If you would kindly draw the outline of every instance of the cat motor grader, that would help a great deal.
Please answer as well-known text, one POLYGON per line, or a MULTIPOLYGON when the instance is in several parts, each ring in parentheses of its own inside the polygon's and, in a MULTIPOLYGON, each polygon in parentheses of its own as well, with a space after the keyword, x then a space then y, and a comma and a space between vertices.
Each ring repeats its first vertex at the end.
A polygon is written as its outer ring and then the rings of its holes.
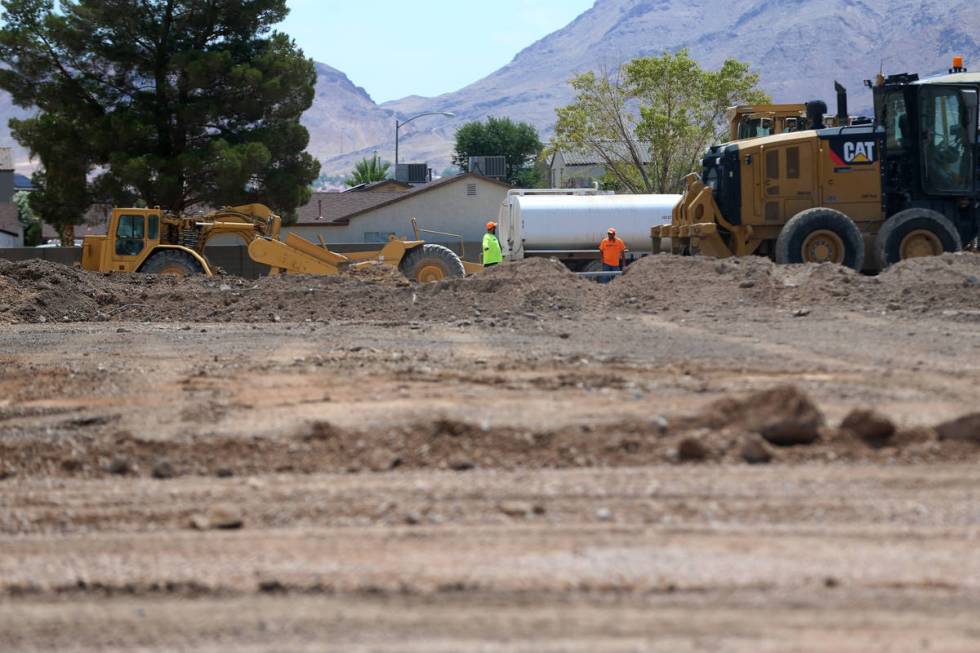
MULTIPOLYGON (((916 74, 881 75, 872 83, 875 117, 870 124, 826 128, 822 119, 827 104, 819 101, 806 103, 809 129, 712 146, 703 158, 701 174, 687 177, 685 192, 673 211, 670 225, 652 227, 653 252, 659 252, 668 239, 670 252, 720 257, 764 254, 781 263, 836 262, 857 269, 881 269, 906 258, 956 251, 976 238, 980 221, 980 149, 977 142, 980 74, 967 72, 958 56, 947 74, 920 80, 916 74)), ((847 126, 846 92, 838 84, 838 123, 847 126)))
POLYGON ((251 204, 225 208, 203 215, 194 216, 173 214, 160 209, 116 208, 112 210, 106 235, 86 236, 83 241, 82 269, 103 272, 136 272, 179 275, 203 274, 211 277, 213 270, 206 256, 206 247, 211 239, 220 235, 235 235, 243 241, 252 260, 268 266, 270 274, 335 275, 353 266, 380 262, 397 268, 411 280, 426 282, 464 276, 466 271, 460 258, 448 248, 418 240, 404 240, 393 237, 379 250, 340 254, 332 251, 324 243, 317 245, 293 233, 287 234, 284 240, 280 240, 281 218, 264 205, 251 204))

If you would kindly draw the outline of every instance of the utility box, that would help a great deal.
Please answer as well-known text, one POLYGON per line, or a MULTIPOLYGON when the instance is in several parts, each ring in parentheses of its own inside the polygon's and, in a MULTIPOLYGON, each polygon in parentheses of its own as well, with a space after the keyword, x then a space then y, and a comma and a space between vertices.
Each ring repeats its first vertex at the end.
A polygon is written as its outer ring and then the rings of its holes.
POLYGON ((491 178, 502 180, 507 177, 507 169, 506 158, 503 156, 474 156, 469 158, 468 172, 491 178))
POLYGON ((409 163, 405 164, 399 163, 396 168, 395 176, 396 181, 411 184, 424 184, 431 181, 431 172, 426 163, 409 163))

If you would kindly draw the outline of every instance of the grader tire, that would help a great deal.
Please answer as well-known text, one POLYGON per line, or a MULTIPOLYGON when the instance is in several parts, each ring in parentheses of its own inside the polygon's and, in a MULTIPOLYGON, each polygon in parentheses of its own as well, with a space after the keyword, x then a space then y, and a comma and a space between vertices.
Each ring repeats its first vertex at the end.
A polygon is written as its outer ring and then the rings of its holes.
POLYGON ((465 276, 465 269, 459 257, 451 250, 441 245, 425 244, 406 253, 399 266, 400 271, 409 279, 421 283, 444 280, 450 278, 461 278, 465 276))
POLYGON ((874 252, 877 262, 882 270, 904 259, 959 251, 963 249, 961 238, 953 223, 945 216, 932 210, 921 208, 910 208, 902 211, 890 217, 882 226, 874 241, 874 252))
POLYGON ((785 224, 778 237, 775 250, 776 263, 787 264, 797 264, 815 262, 833 262, 842 264, 858 271, 862 270, 865 254, 863 236, 853 220, 841 212, 827 208, 813 208, 798 213, 785 224))
POLYGON ((142 273, 181 276, 189 276, 197 274, 203 274, 204 270, 198 261, 188 253, 177 250, 162 250, 153 254, 138 271, 142 273))

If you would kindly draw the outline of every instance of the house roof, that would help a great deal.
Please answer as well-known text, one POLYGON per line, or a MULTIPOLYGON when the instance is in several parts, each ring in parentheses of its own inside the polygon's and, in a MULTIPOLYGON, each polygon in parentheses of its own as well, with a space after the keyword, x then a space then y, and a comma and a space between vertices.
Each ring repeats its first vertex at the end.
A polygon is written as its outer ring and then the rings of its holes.
POLYGON ((392 179, 386 179, 381 181, 356 185, 341 192, 345 193, 356 192, 379 192, 386 191, 397 192, 405 192, 409 191, 413 188, 410 184, 392 179))
MULTIPOLYGON (((589 166, 605 164, 605 161, 593 150, 586 151, 566 150, 562 150, 561 154, 566 166, 588 165, 589 166)), ((625 159, 629 158, 627 143, 619 141, 604 143, 604 147, 614 156, 625 159)), ((644 164, 650 164, 649 148, 648 144, 644 143, 640 143, 643 160, 644 164)))
POLYGON ((314 193, 309 203, 298 210, 297 226, 323 226, 329 224, 336 226, 347 225, 353 217, 382 207, 391 205, 443 187, 467 181, 479 180, 509 189, 510 185, 504 182, 472 173, 463 173, 415 187, 410 191, 354 193, 314 193))
POLYGON ((410 194, 403 191, 377 191, 373 192, 314 192, 309 203, 299 208, 298 213, 297 224, 321 224, 340 221, 353 214, 370 209, 391 200, 410 194))
POLYGON ((11 202, 0 202, 0 231, 17 236, 21 235, 21 226, 18 217, 18 213, 17 206, 11 202))

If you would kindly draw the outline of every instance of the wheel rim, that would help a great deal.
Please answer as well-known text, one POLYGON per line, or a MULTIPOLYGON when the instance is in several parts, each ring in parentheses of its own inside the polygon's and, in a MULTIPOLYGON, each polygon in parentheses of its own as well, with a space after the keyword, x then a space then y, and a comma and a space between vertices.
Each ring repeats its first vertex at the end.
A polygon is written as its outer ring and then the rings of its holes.
POLYGON ((416 281, 423 283, 438 281, 446 278, 445 270, 440 265, 433 263, 427 263, 420 266, 417 271, 416 276, 416 281))
POLYGON ((900 244, 899 250, 901 259, 931 256, 942 254, 943 250, 942 242, 936 234, 928 230, 915 230, 904 237, 900 244))
POLYGON ((190 271, 185 266, 178 263, 166 263, 157 274, 185 277, 190 275, 190 271))
POLYGON ((818 230, 810 234, 804 241, 802 249, 802 257, 804 262, 824 263, 822 262, 843 263, 845 247, 842 238, 833 231, 825 230, 818 230))

